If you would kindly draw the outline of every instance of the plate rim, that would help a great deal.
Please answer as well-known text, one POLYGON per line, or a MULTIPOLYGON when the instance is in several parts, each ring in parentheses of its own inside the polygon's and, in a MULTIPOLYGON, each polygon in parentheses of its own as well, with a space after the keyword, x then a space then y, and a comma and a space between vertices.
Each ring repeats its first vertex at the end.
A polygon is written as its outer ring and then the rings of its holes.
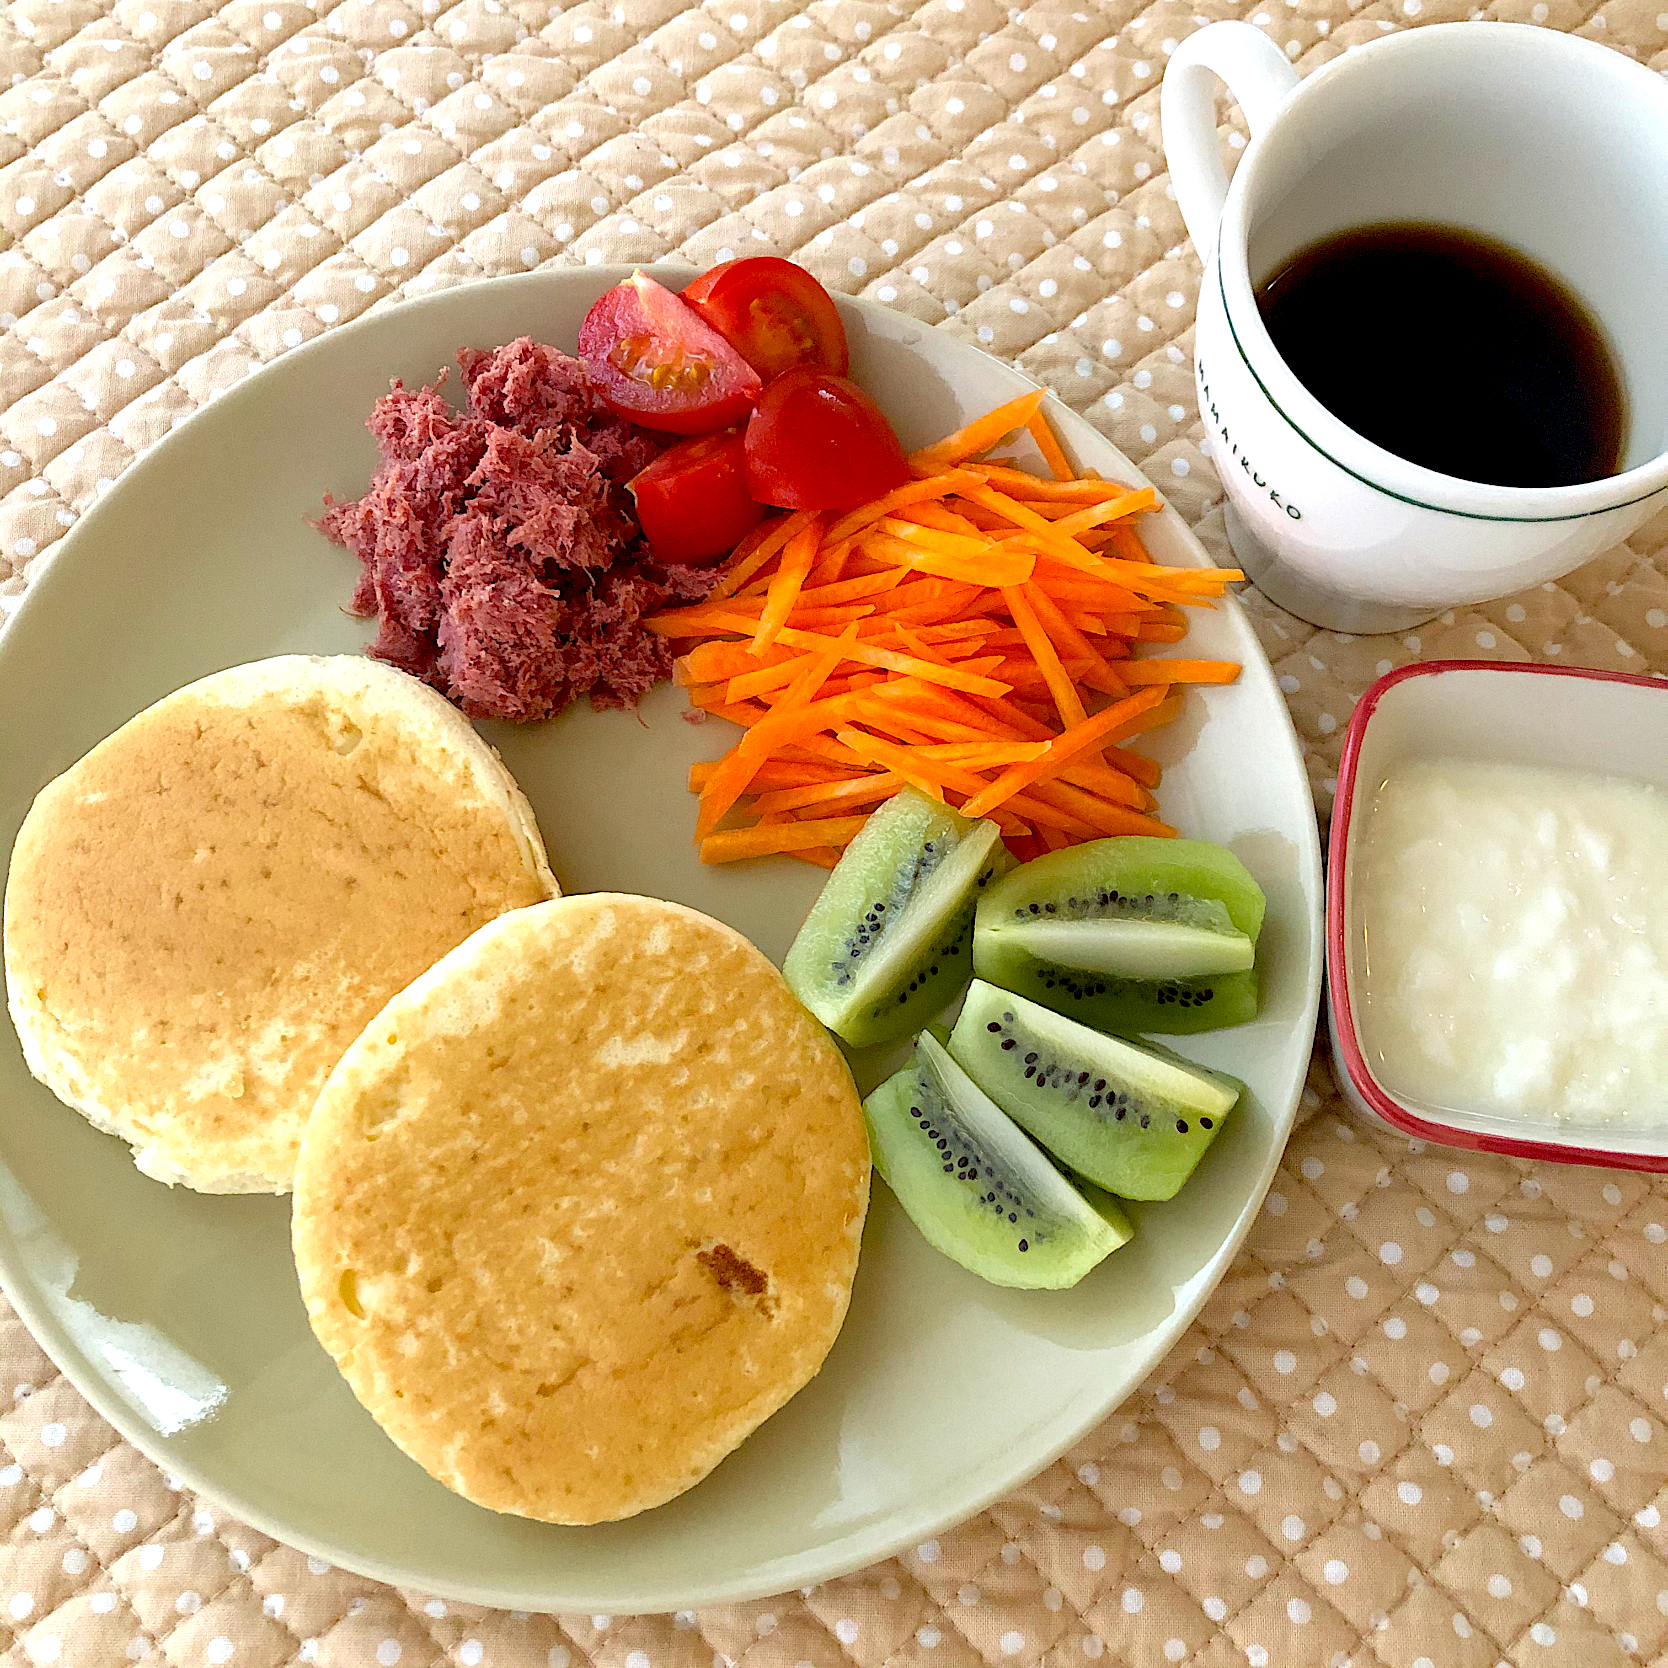
MULTIPOLYGON (((460 1602, 545 1614, 597 1611, 596 1595, 448 1582, 436 1587, 422 1572, 380 1561, 330 1540, 295 1531, 277 1512, 221 1488, 213 1476, 168 1450, 166 1436, 147 1424, 101 1375, 83 1376, 59 1357, 56 1323, 43 1293, 39 1301, 16 1281, 8 1258, 0 1256, 0 1287, 35 1341, 69 1383, 115 1431, 162 1471, 281 1544, 363 1578, 460 1602)), ((1023 1457, 992 1471, 991 1480, 948 1511, 936 1509, 882 1531, 859 1525, 820 1546, 738 1572, 735 1580, 694 1597, 661 1585, 630 1606, 609 1595, 614 1615, 643 1615, 750 1602, 843 1577, 968 1521, 1052 1465, 1135 1392, 1133 1386, 1111 1400, 1089 1391, 1073 1399, 1055 1418, 1044 1447, 1016 1449, 1023 1457)), ((612 284, 639 270, 679 288, 701 269, 681 262, 603 264, 485 278, 377 306, 258 367, 209 400, 140 454, 54 547, 0 633, 0 649, 39 605, 38 599, 81 562, 80 547, 121 509, 122 489, 170 455, 170 448, 256 389, 265 373, 338 348, 338 344, 398 311, 416 311, 445 302, 458 288, 520 290, 567 284, 612 284)), ((1240 1249, 1276 1175, 1293 1128, 1307 1073, 1300 1071, 1283 1106, 1263 1097, 1275 1131, 1264 1162, 1230 1231, 1190 1279, 1197 1290, 1153 1330, 1150 1372, 1169 1354, 1209 1299, 1240 1249)), ((1297 854, 1300 887, 1308 902, 1306 929, 1307 988, 1298 1030, 1315 1035, 1322 989, 1324 889, 1318 824, 1311 814, 1297 854)), ((1068 429, 1087 425, 1138 485, 1159 490, 1162 520, 1182 537, 1191 562, 1208 567, 1210 558, 1192 528, 1144 471, 1045 384, 969 341, 956 346, 992 361, 1007 375, 1045 390, 1044 409, 1068 429)), ((837 292, 836 305, 874 321, 897 321, 927 333, 936 328, 895 308, 837 292)), ((1308 780, 1304 756, 1287 706, 1276 686, 1279 740, 1300 780, 1308 780)), ((1271 686, 1273 667, 1236 596, 1228 592, 1223 612, 1240 623, 1271 686)))

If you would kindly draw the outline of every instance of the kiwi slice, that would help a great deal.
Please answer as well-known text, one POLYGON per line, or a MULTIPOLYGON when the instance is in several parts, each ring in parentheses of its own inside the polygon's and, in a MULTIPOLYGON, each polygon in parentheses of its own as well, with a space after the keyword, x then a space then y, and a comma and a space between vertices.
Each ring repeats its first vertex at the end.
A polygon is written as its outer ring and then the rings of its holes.
POLYGON ((949 1046, 954 1059, 1004 1111, 1071 1169, 1123 1198, 1168 1200, 1182 1187, 1244 1089, 1236 1079, 1191 1063, 1165 1049, 1111 1037, 981 980, 973 981, 949 1046))
POLYGON ((929 1033, 920 1036, 913 1061, 874 1090, 864 1104, 875 1165, 928 1243, 992 1284, 1012 1287, 1058 1289, 1071 1286, 1133 1235, 1133 1227, 1115 1202, 1098 1193, 1086 1199, 996 1104, 990 1100, 929 1033))
POLYGON ((977 892, 1013 865, 994 822, 973 820, 909 787, 879 807, 844 853, 799 932, 782 966, 785 977, 799 1000, 828 1027, 853 1046, 864 1047, 895 1041, 918 1029, 956 998, 971 977, 973 913, 977 892))
POLYGON ((1255 1017, 1259 996, 1254 954, 1266 903, 1261 889, 1233 852, 1208 842, 1129 836, 1096 841, 1042 856, 1016 869, 986 891, 978 906, 973 961, 977 975, 1105 1031, 1187 1033, 1241 1023, 1255 1017))

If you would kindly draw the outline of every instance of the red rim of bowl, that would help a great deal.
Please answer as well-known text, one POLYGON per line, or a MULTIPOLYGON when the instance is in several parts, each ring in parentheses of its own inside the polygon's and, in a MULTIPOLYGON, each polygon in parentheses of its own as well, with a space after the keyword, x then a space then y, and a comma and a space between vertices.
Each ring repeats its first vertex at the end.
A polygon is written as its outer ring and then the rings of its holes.
POLYGON ((1420 1116, 1389 1096, 1377 1082, 1362 1052, 1350 1002, 1345 929, 1345 857, 1354 804, 1359 757, 1364 735, 1378 704, 1395 686, 1414 678, 1458 671, 1587 679, 1635 685, 1668 692, 1668 683, 1652 677, 1582 668, 1476 660, 1426 661, 1394 670, 1377 680, 1359 700, 1346 731, 1337 780, 1337 789, 1328 840, 1326 892, 1326 974, 1331 1015, 1344 1069, 1354 1089, 1380 1118, 1406 1134, 1449 1146, 1560 1163, 1586 1164, 1654 1172, 1668 1172, 1668 1153, 1636 1153, 1480 1133, 1420 1116))

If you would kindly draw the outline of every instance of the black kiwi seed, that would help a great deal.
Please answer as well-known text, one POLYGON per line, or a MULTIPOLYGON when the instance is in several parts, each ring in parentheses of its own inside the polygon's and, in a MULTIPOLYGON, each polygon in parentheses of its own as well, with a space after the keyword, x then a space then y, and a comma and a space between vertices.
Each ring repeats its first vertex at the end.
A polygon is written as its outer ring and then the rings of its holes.
POLYGON ((1199 1121, 1202 1129, 1209 1130, 1214 1127, 1213 1120, 1208 1117, 1201 1117, 1199 1121))
POLYGON ((1002 1028, 999 1022, 989 1022, 987 1026, 988 1033, 999 1034, 1002 1028))
POLYGON ((1004 1051, 1011 1051, 1017 1046, 1015 1039, 1006 1038, 1001 1045, 1004 1051))
POLYGON ((1186 1119, 1177 1119, 1175 1123, 1176 1133, 1187 1134, 1189 1127, 1186 1119))

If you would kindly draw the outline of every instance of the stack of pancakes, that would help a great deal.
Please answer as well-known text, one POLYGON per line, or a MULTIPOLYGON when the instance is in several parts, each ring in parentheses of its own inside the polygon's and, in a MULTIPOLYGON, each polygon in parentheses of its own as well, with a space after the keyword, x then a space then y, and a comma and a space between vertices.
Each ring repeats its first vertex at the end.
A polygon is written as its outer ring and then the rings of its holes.
POLYGON ((64 1101, 131 1144, 140 1170, 208 1193, 294 1191, 296 1265, 313 1328, 373 1417, 429 1473, 481 1505, 554 1522, 587 1523, 630 1515, 686 1490, 816 1373, 841 1326, 854 1274, 870 1171, 858 1100, 841 1056, 758 951, 722 925, 677 905, 607 893, 560 899, 530 807, 497 756, 447 702, 413 678, 360 657, 282 657, 206 677, 147 709, 41 791, 15 843, 4 904, 8 1005, 31 1070, 64 1101))

